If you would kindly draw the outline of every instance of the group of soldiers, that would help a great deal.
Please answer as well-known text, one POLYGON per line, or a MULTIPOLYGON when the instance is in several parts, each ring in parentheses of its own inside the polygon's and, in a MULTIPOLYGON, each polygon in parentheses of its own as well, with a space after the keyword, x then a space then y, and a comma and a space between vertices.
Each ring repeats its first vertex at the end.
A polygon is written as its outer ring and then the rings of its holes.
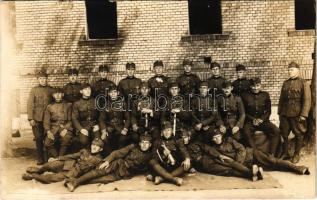
POLYGON ((283 83, 278 108, 280 123, 279 128, 270 121, 271 109, 270 93, 262 91, 260 78, 246 79, 246 66, 240 64, 236 65, 237 80, 230 82, 220 75, 221 65, 216 62, 208 62, 212 76, 204 81, 192 72, 193 62, 186 59, 183 61, 184 73, 173 81, 163 74, 165 66, 161 60, 154 61, 153 68, 155 75, 147 81, 142 81, 134 76, 136 65, 130 61, 126 65, 126 77, 119 82, 118 86, 107 78, 110 66, 104 65, 99 66, 99 80, 92 84, 78 82, 78 71, 74 68, 68 69, 69 82, 62 88, 53 88, 47 85, 47 74, 43 71, 38 73, 38 86, 32 88, 28 102, 28 117, 34 133, 39 167, 29 167, 21 177, 25 180, 33 179, 46 183, 63 181, 69 191, 73 191, 80 185, 90 183, 107 183, 132 177, 137 174, 146 174, 146 179, 157 184, 166 181, 180 186, 183 182, 182 176, 187 173, 201 172, 217 175, 249 178, 254 181, 263 179, 263 168, 305 174, 310 174, 308 167, 294 165, 300 161, 300 152, 303 145, 303 137, 306 131, 306 120, 311 104, 310 89, 308 84, 299 77, 299 65, 292 61, 288 67, 289 78, 283 83), (289 156, 288 137, 291 131, 295 136, 295 153, 289 156))

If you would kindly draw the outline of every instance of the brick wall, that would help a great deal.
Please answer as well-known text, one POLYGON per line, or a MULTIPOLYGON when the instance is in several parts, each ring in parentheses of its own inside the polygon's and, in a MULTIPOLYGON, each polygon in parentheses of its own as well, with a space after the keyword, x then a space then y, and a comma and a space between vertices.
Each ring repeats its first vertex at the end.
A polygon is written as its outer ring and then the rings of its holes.
MULTIPOLYGON (((295 31, 294 12, 294 0, 251 1, 229 0, 222 0, 222 7, 223 35, 212 37, 188 37, 188 4, 186 0, 178 1, 117 1, 118 28, 120 40, 110 43, 103 41, 85 41, 86 31, 86 18, 84 1, 15 1, 17 56, 16 60, 19 70, 19 83, 17 87, 19 107, 23 114, 26 110, 26 100, 30 90, 37 83, 33 71, 45 65, 50 73, 49 80, 50 85, 63 85, 67 80, 65 73, 67 66, 77 67, 81 69, 88 68, 95 70, 99 64, 108 64, 112 65, 110 79, 118 82, 124 75, 124 66, 127 61, 134 61, 137 66, 136 76, 146 80, 153 74, 150 70, 153 63, 156 59, 162 59, 166 66, 166 73, 170 76, 175 77, 181 72, 180 64, 185 57, 194 60, 195 66, 194 72, 204 79, 210 76, 208 69, 203 64, 203 56, 209 56, 222 64, 222 75, 231 80, 235 79, 235 63, 244 63, 248 69, 248 77, 258 76, 263 79, 264 89, 270 92, 274 105, 278 99, 282 81, 287 78, 287 64, 292 61, 298 62, 301 66, 302 75, 309 80, 311 76, 313 63, 312 56, 314 45, 314 31, 295 31)), ((84 81, 93 77, 95 73, 81 75, 79 80, 84 81)))

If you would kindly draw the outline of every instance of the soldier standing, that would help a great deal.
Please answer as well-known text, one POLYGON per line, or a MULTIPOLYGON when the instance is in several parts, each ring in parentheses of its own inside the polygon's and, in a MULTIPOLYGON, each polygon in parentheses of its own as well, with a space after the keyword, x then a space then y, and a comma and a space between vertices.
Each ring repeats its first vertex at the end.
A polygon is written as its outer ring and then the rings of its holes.
POLYGON ((46 133, 45 141, 44 143, 46 148, 48 152, 49 157, 54 157, 65 155, 69 145, 70 147, 71 140, 73 136, 73 130, 71 118, 71 104, 63 101, 64 94, 62 88, 56 88, 53 93, 54 103, 48 105, 45 111, 43 123, 44 125, 44 129, 46 133), (61 142, 60 143, 60 148, 58 153, 55 146, 57 141, 61 142))
POLYGON ((33 133, 35 138, 37 154, 37 164, 40 165, 44 163, 45 162, 44 155, 44 133, 43 122, 44 112, 47 106, 51 101, 51 95, 52 89, 51 87, 47 85, 47 76, 46 72, 41 71, 37 74, 37 78, 39 85, 31 89, 27 104, 27 109, 28 119, 32 128, 33 133))
POLYGON ((214 95, 218 95, 222 93, 222 85, 226 80, 225 78, 221 77, 220 72, 220 64, 216 62, 211 62, 210 64, 210 68, 212 76, 211 77, 207 79, 208 85, 209 83, 210 93, 214 95))
POLYGON ((94 98, 92 97, 91 96, 91 86, 87 83, 85 83, 81 85, 80 92, 82 96, 80 99, 73 104, 72 116, 72 120, 73 124, 76 129, 78 134, 78 138, 81 145, 81 148, 88 148, 90 144, 91 138, 100 138, 100 132, 98 123, 99 113, 96 107, 96 103, 94 98))
POLYGON ((77 81, 78 79, 78 70, 75 68, 70 68, 68 71, 68 76, 69 82, 65 85, 63 89, 64 93, 64 99, 68 102, 73 103, 78 100, 79 100, 81 96, 80 92, 80 88, 81 84, 77 81))
POLYGON ((269 153, 274 156, 276 152, 279 143, 280 135, 280 130, 269 120, 271 113, 271 102, 269 93, 261 90, 261 81, 258 77, 254 79, 251 79, 251 91, 242 95, 242 99, 245 107, 246 117, 246 121, 243 130, 246 137, 247 143, 251 148, 256 148, 255 143, 252 137, 256 130, 262 130, 268 137, 270 142, 270 146, 269 153))
POLYGON ((278 107, 278 112, 280 119, 280 128, 282 137, 284 141, 283 146, 283 153, 282 157, 287 156, 288 148, 288 137, 291 130, 295 136, 295 152, 291 160, 294 164, 295 163, 299 162, 300 156, 300 151, 302 147, 303 143, 303 136, 306 131, 306 121, 311 105, 311 92, 309 87, 307 83, 303 79, 299 78, 299 66, 296 62, 291 62, 288 66, 289 79, 284 82, 281 91, 278 107))
POLYGON ((100 65, 98 71, 99 71, 98 73, 100 77, 101 78, 97 81, 95 83, 92 87, 93 95, 95 98, 99 95, 107 95, 108 92, 106 91, 109 91, 109 87, 115 85, 115 83, 107 79, 107 76, 109 72, 109 66, 107 65, 100 65))
POLYGON ((240 97, 233 94, 232 93, 233 88, 231 82, 229 81, 225 81, 222 85, 223 96, 219 96, 218 101, 218 110, 225 126, 225 128, 221 127, 221 132, 225 132, 234 138, 239 141, 241 138, 241 129, 243 128, 245 119, 245 109, 242 101, 240 97))
POLYGON ((154 98, 160 96, 158 95, 163 95, 168 96, 169 90, 169 77, 163 75, 164 65, 162 61, 160 60, 158 60, 154 62, 153 66, 155 75, 148 80, 148 82, 150 90, 150 95, 154 98))
POLYGON ((193 65, 192 61, 186 59, 183 61, 184 73, 177 78, 176 81, 180 88, 180 93, 186 97, 187 99, 188 95, 190 95, 197 94, 200 82, 200 78, 196 75, 192 73, 192 69, 193 65))
POLYGON ((243 65, 239 64, 236 66, 237 80, 234 81, 232 85, 233 85, 233 94, 241 96, 244 93, 248 92, 250 88, 250 80, 246 78, 245 74, 246 72, 246 67, 243 65))

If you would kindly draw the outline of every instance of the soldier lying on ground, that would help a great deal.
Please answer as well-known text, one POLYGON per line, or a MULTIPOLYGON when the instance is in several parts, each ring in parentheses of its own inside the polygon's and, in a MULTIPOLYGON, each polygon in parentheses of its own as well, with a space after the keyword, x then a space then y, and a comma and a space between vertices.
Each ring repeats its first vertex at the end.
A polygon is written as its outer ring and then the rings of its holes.
POLYGON ((55 182, 60 182, 67 178, 74 178, 79 176, 87 172, 92 169, 94 169, 96 165, 101 164, 102 160, 100 153, 103 147, 103 141, 97 138, 92 142, 90 152, 86 149, 83 149, 76 153, 60 156, 54 159, 51 158, 48 163, 45 164, 39 168, 35 167, 29 167, 26 171, 27 173, 22 175, 23 180, 30 180, 34 179, 40 182, 47 184, 55 182), (51 174, 43 174, 46 172, 54 172, 51 174))
MULTIPOLYGON (((175 138, 172 134, 172 126, 170 122, 164 122, 162 129, 162 135, 160 139, 156 141, 154 145, 153 152, 153 158, 150 162, 151 168, 152 166, 153 172, 152 177, 154 177, 154 183, 159 184, 163 182, 163 181, 167 181, 175 184, 179 186, 182 185, 183 179, 179 177, 189 170, 190 166, 190 162, 189 155, 181 139, 177 140, 175 138)), ((151 179, 148 175, 148 180, 153 180, 153 178, 151 179)))
POLYGON ((88 183, 104 183, 106 184, 115 181, 123 179, 128 179, 137 174, 144 173, 147 169, 147 165, 151 158, 151 153, 150 149, 151 145, 151 136, 147 134, 148 135, 141 135, 139 145, 131 144, 125 147, 118 150, 114 151, 108 156, 104 160, 104 162, 95 169, 88 172, 77 178, 66 180, 65 185, 69 191, 73 192, 78 186, 88 183))

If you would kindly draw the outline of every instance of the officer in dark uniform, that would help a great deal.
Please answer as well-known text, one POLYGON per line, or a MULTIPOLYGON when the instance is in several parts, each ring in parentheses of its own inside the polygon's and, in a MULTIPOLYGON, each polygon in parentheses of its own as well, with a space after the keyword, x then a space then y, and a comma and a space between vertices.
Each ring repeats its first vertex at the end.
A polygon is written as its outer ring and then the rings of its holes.
POLYGON ((180 88, 180 93, 186 97, 187 98, 191 93, 191 95, 196 94, 198 93, 198 89, 200 84, 200 78, 196 75, 192 73, 192 69, 193 65, 192 61, 186 59, 183 61, 184 73, 177 78, 176 81, 178 84, 180 88))
POLYGON ((219 96, 218 99, 218 109, 224 124, 225 128, 224 130, 223 126, 221 132, 226 132, 226 133, 234 138, 239 141, 241 138, 241 129, 243 128, 245 119, 245 109, 242 101, 240 97, 233 94, 232 93, 233 88, 231 82, 229 81, 225 81, 222 85, 223 96, 219 96))
POLYGON ((163 75, 164 65, 162 61, 160 60, 158 60, 154 62, 153 66, 155 74, 155 75, 148 80, 148 82, 150 90, 150 95, 154 98, 159 96, 162 95, 168 96, 169 90, 169 77, 163 75))
POLYGON ((190 169, 190 158, 186 148, 183 143, 182 139, 177 139, 173 136, 172 131, 172 124, 166 120, 163 124, 161 135, 162 135, 160 139, 156 141, 153 145, 153 159, 149 162, 152 168, 155 176, 154 184, 161 184, 164 180, 173 183, 178 186, 182 185, 183 178, 178 178, 190 169))
POLYGON ((270 148, 269 153, 274 156, 276 152, 279 143, 280 135, 280 130, 269 120, 271 113, 271 102, 269 93, 261 90, 261 81, 259 78, 251 79, 251 91, 243 94, 242 99, 245 107, 246 117, 246 121, 243 130, 245 138, 246 136, 247 141, 246 141, 249 146, 256 149, 255 142, 252 137, 256 130, 260 130, 264 132, 268 136, 270 143, 270 148))
POLYGON ((90 151, 86 149, 83 149, 76 153, 64 155, 65 156, 60 156, 56 158, 50 158, 48 163, 45 163, 42 167, 38 168, 34 167, 28 167, 25 174, 22 175, 22 179, 26 180, 30 180, 34 179, 38 181, 46 184, 63 181, 68 178, 75 178, 80 176, 85 173, 86 173, 95 168, 98 164, 102 163, 103 160, 101 156, 101 152, 104 144, 99 138, 95 138, 92 143, 90 151), (52 172, 48 174, 44 172, 52 172))
POLYGON ((282 157, 286 157, 288 150, 288 136, 291 130, 295 136, 295 151, 294 155, 291 160, 292 162, 297 163, 300 158, 300 151, 302 147, 303 143, 303 135, 306 131, 306 121, 311 105, 311 93, 310 88, 307 83, 303 79, 299 78, 299 66, 296 62, 291 62, 288 67, 289 76, 288 80, 284 81, 281 92, 278 107, 278 112, 280 119, 280 126, 281 134, 284 140, 283 147, 283 153, 282 157))
POLYGON ((126 69, 127 77, 121 80, 118 85, 118 89, 125 99, 125 101, 127 104, 129 110, 133 109, 132 108, 133 102, 135 99, 135 98, 139 93, 140 85, 142 81, 141 80, 141 79, 135 77, 134 75, 136 67, 135 63, 131 62, 128 62, 126 65, 126 69))
POLYGON ((140 132, 148 131, 149 134, 151 134, 154 141, 160 137, 160 133, 159 129, 160 125, 160 116, 161 118, 160 112, 155 111, 155 99, 149 95, 149 87, 148 82, 142 82, 140 86, 140 92, 141 94, 138 99, 134 101, 134 104, 133 109, 131 113, 131 123, 133 131, 132 137, 135 142, 139 142, 139 130, 144 130, 140 132))
POLYGON ((72 103, 80 99, 81 95, 80 93, 81 85, 78 81, 77 83, 78 75, 78 70, 75 68, 70 68, 68 71, 68 73, 69 83, 66 84, 63 89, 64 93, 64 97, 65 101, 72 103))
POLYGON ((44 133, 43 122, 44 112, 47 106, 52 100, 51 95, 52 89, 51 87, 47 85, 47 77, 48 77, 47 73, 42 70, 37 75, 37 79, 39 83, 39 85, 32 88, 28 99, 27 105, 27 109, 28 119, 32 128, 33 133, 35 138, 37 154, 37 164, 41 165, 42 164, 44 163, 44 133))
POLYGON ((208 93, 209 88, 208 87, 208 83, 204 81, 200 85, 199 89, 200 93, 200 95, 193 98, 192 105, 192 119, 194 122, 194 126, 195 132, 199 134, 199 139, 203 141, 203 140, 207 139, 205 137, 209 138, 209 133, 207 132, 212 132, 215 128, 219 128, 221 125, 223 128, 223 123, 218 112, 217 107, 217 102, 213 96, 208 93))
POLYGON ((207 79, 207 81, 209 85, 210 90, 210 94, 214 95, 218 95, 222 93, 222 85, 226 80, 225 78, 221 77, 220 72, 220 64, 216 62, 211 62, 210 64, 210 68, 212 76, 211 77, 207 79))
POLYGON ((48 152, 49 157, 54 157, 61 156, 66 154, 67 149, 71 142, 73 135, 72 131, 73 131, 71 115, 71 103, 63 102, 64 91, 60 88, 55 88, 53 95, 54 99, 54 103, 48 105, 45 111, 43 123, 44 125, 44 129, 46 133, 45 141, 44 143, 46 148, 48 152), (60 148, 58 153, 55 146, 58 140, 60 143, 60 148))
POLYGON ((99 121, 99 125, 102 133, 101 137, 105 144, 104 150, 106 155, 114 149, 121 148, 129 144, 131 138, 129 132, 129 128, 131 123, 130 116, 130 112, 127 111, 127 107, 124 100, 122 96, 119 96, 119 92, 116 86, 111 86, 109 89, 109 97, 107 101, 107 105, 105 109, 100 113, 99 121))
POLYGON ((237 80, 234 81, 232 85, 233 85, 233 94, 241 96, 244 93, 249 91, 250 87, 250 80, 246 78, 245 74, 246 72, 246 67, 243 65, 239 64, 236 66, 237 80))
POLYGON ((78 138, 82 148, 86 148, 89 147, 91 139, 94 138, 100 138, 100 131, 98 123, 99 113, 95 105, 95 100, 91 95, 91 86, 87 83, 85 83, 81 85, 80 93, 82 95, 80 99, 73 104, 72 117, 73 126, 74 126, 77 131, 78 135, 78 138))
POLYGON ((109 87, 115 85, 115 83, 110 80, 107 79, 107 75, 109 71, 109 66, 107 65, 100 65, 98 74, 99 72, 100 79, 95 82, 92 87, 93 95, 95 98, 99 95, 106 95, 108 93, 109 87))
POLYGON ((77 187, 83 184, 88 183, 103 183, 105 184, 123 179, 127 179, 131 178, 135 175, 143 173, 147 170, 147 167, 152 155, 151 150, 151 138, 149 134, 140 136, 140 141, 138 145, 132 144, 118 150, 114 151, 108 156, 104 160, 104 162, 95 169, 89 172, 84 174, 78 178, 66 181, 65 185, 69 191, 73 192, 77 187))
POLYGON ((174 82, 170 84, 170 96, 167 100, 167 104, 166 109, 163 110, 161 116, 161 122, 163 122, 167 121, 172 122, 173 126, 173 135, 177 138, 181 137, 181 132, 186 131, 192 131, 192 116, 190 108, 189 101, 183 96, 179 94, 180 90, 179 85, 175 82, 174 82))

